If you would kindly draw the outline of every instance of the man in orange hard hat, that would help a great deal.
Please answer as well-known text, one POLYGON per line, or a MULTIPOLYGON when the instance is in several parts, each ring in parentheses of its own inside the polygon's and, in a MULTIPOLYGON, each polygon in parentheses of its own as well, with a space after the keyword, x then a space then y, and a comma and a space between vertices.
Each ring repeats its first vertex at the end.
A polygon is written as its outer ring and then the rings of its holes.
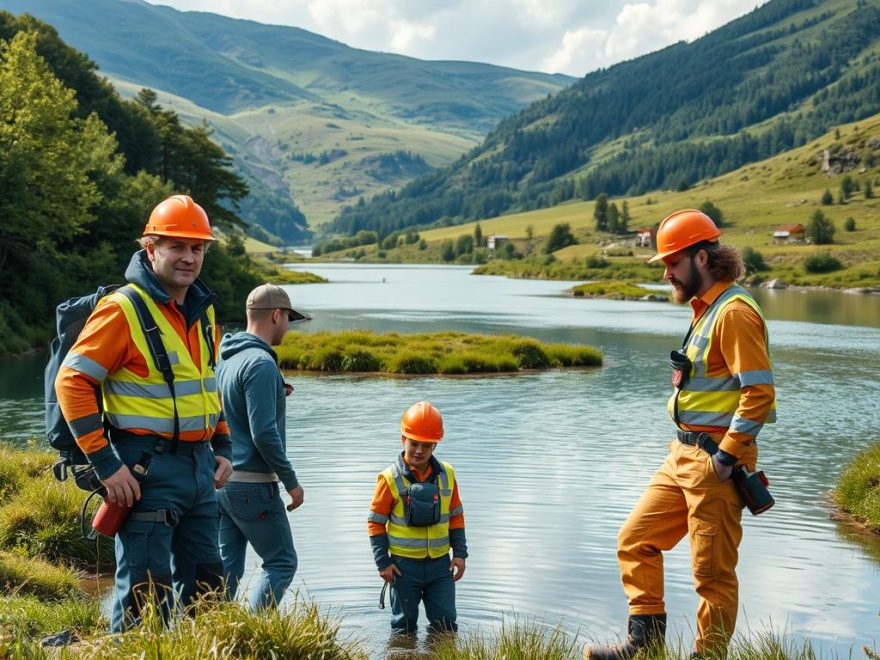
POLYGON ((132 508, 115 538, 116 592, 112 607, 111 630, 119 632, 138 622, 145 599, 158 596, 166 619, 178 599, 185 605, 202 593, 221 588, 223 568, 218 547, 218 514, 216 490, 230 476, 232 448, 215 381, 214 368, 219 337, 214 317, 214 295, 198 278, 209 243, 214 240, 206 212, 187 195, 174 195, 155 206, 140 239, 142 249, 134 254, 125 273, 129 285, 100 299, 61 366, 55 384, 61 409, 78 443, 104 486, 108 501, 132 508), (154 360, 157 327, 167 360, 154 360), (142 484, 131 473, 135 465, 149 468, 142 484), (100 409, 94 392, 100 388, 104 406, 100 409))
POLYGON ((743 273, 742 259, 736 248, 718 243, 721 232, 707 215, 697 210, 682 210, 664 218, 657 231, 657 254, 650 261, 662 261, 676 303, 690 302, 694 316, 680 350, 671 351, 673 393, 668 402, 668 411, 677 428, 676 439, 670 442, 668 455, 619 532, 618 557, 624 591, 629 601, 628 636, 622 643, 608 646, 590 645, 584 649, 584 658, 605 659, 629 658, 648 646, 663 646, 666 624, 663 582, 663 552, 672 549, 686 534, 690 539, 694 584, 699 597, 695 645, 696 656, 723 654, 735 627, 738 605, 738 583, 735 571, 741 537, 741 500, 731 478, 735 465, 754 471, 758 453, 756 438, 764 423, 775 421, 775 394, 765 318, 755 300, 735 282, 743 273))
POLYGON ((403 450, 396 461, 379 474, 368 518, 370 540, 379 574, 391 588, 392 629, 402 633, 416 632, 419 602, 424 601, 426 614, 432 631, 457 631, 454 584, 463 576, 467 554, 463 509, 453 468, 450 464, 438 461, 433 455, 437 444, 444 436, 443 420, 439 410, 427 401, 420 401, 409 407, 403 415, 400 425, 403 450))

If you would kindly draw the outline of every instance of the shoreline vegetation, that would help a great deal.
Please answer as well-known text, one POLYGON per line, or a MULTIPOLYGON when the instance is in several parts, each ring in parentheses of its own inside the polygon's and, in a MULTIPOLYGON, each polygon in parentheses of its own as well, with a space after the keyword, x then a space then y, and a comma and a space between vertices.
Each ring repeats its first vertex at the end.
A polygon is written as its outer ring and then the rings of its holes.
POLYGON ((845 468, 840 477, 836 488, 832 494, 832 500, 842 511, 854 519, 854 523, 862 526, 874 534, 880 534, 880 439, 877 439, 871 446, 855 455, 845 468))
POLYGON ((666 302, 670 300, 670 296, 666 292, 649 289, 632 281, 609 281, 605 280, 580 284, 569 289, 568 293, 573 297, 596 298, 615 300, 638 300, 666 302))
MULTIPOLYGON (((342 618, 296 593, 292 603, 277 610, 251 613, 243 603, 207 601, 195 604, 190 616, 181 618, 172 628, 165 628, 153 608, 147 607, 141 625, 121 635, 107 635, 108 624, 101 611, 101 594, 90 593, 86 571, 94 571, 96 558, 113 561, 109 538, 91 544, 91 550, 79 542, 79 507, 86 494, 69 481, 58 483, 50 470, 56 455, 38 448, 36 439, 28 447, 0 444, 0 621, 0 657, 18 660, 65 658, 100 660, 121 657, 142 657, 181 660, 197 657, 244 657, 260 660, 281 657, 299 659, 319 657, 329 660, 366 660, 369 656, 366 640, 341 632, 342 618), (69 644, 62 649, 41 646, 41 640, 64 631, 69 635, 69 644)), ((561 622, 553 627, 537 620, 505 615, 499 630, 487 632, 477 626, 466 634, 441 638, 426 653, 414 647, 412 656, 444 660, 501 658, 577 660, 585 642, 607 641, 602 637, 567 634, 561 622)), ((809 640, 797 641, 784 631, 741 629, 735 637, 728 658, 785 658, 815 660, 809 640)), ((653 649, 642 656, 648 659, 688 658, 690 651, 682 639, 670 639, 666 648, 653 649)), ((875 648, 861 648, 870 658, 878 658, 875 648)), ((838 657, 848 657, 845 649, 838 657)))
POLYGON ((603 356, 599 350, 590 346, 539 342, 532 338, 510 335, 486 335, 445 332, 409 334, 389 333, 381 334, 363 330, 289 334, 277 349, 280 368, 288 370, 340 373, 410 375, 449 375, 511 373, 529 370, 601 366, 603 356))

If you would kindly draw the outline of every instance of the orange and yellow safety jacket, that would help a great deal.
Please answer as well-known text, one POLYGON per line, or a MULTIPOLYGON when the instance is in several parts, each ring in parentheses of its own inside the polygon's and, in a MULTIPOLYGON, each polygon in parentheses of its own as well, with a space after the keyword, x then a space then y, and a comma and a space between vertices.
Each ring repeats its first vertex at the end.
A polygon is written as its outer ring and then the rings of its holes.
POLYGON ((684 431, 701 431, 720 436, 719 448, 737 459, 741 456, 745 447, 753 442, 764 424, 775 421, 775 390, 765 321, 758 305, 744 289, 729 282, 717 282, 703 295, 691 301, 693 312, 692 329, 684 350, 691 361, 691 372, 683 385, 669 399, 668 407, 670 414, 684 431))
MULTIPOLYGON (((121 293, 113 293, 101 299, 61 366, 55 383, 59 403, 80 447, 103 479, 123 465, 109 447, 95 393, 96 387, 101 389, 104 414, 111 426, 136 435, 150 435, 171 439, 173 435, 174 403, 162 374, 153 364, 143 329, 131 302, 121 293)), ((161 304, 139 287, 131 285, 144 298, 154 320, 161 330, 163 344, 170 359, 175 378, 175 396, 180 426, 179 441, 196 442, 214 439, 216 453, 226 455, 229 431, 223 416, 213 370, 200 320, 188 326, 184 315, 173 298, 161 304)), ((214 327, 215 347, 219 346, 219 332, 213 318, 213 307, 207 307, 207 318, 214 327)))

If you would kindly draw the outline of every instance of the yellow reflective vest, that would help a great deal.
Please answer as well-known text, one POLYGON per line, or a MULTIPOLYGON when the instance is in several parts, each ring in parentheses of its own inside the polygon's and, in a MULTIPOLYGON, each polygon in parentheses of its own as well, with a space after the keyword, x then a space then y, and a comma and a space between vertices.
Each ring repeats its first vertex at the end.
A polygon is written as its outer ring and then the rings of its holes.
MULTIPOLYGON (((124 294, 113 293, 114 300, 124 312, 133 341, 146 360, 148 373, 145 378, 124 367, 107 376, 102 385, 104 413, 111 426, 120 429, 141 429, 169 439, 174 435, 174 400, 162 374, 153 363, 145 334, 134 306, 124 294)), ((222 409, 213 370, 209 358, 209 348, 201 331, 197 333, 200 341, 200 364, 196 365, 184 341, 165 317, 149 294, 135 285, 129 285, 142 297, 162 335, 162 340, 174 373, 174 387, 181 434, 198 437, 200 431, 207 440, 210 431, 217 426, 222 409)), ((206 314, 212 327, 215 321, 213 307, 209 307, 206 314)))
POLYGON ((450 549, 449 531, 450 504, 455 481, 454 470, 450 464, 437 461, 441 468, 436 483, 440 492, 440 522, 434 525, 423 527, 409 527, 406 520, 403 495, 411 483, 405 476, 407 470, 401 455, 396 462, 387 467, 382 474, 394 499, 394 503, 387 525, 387 531, 391 555, 417 559, 438 558, 447 555, 450 549))
MULTIPOLYGON (((765 338, 769 347, 765 318, 759 306, 749 293, 737 285, 732 285, 721 293, 693 326, 684 349, 691 362, 691 368, 686 382, 674 391, 668 402, 668 412, 677 425, 722 427, 729 428, 736 423, 735 414, 740 402, 742 388, 753 384, 774 382, 772 372, 749 372, 746 383, 741 376, 732 374, 728 371, 709 377, 707 373, 708 356, 715 337, 717 323, 723 309, 736 300, 740 300, 750 306, 764 320, 765 338)), ((775 403, 765 423, 776 422, 775 403)), ((756 423, 743 420, 751 425, 756 423)))

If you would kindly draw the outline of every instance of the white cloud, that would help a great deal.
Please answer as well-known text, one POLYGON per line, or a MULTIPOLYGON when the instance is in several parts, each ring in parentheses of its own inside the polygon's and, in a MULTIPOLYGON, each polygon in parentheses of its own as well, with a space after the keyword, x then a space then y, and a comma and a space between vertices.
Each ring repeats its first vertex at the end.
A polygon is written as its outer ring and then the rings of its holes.
POLYGON ((150 0, 184 10, 206 11, 268 23, 298 26, 358 48, 398 53, 425 59, 450 59, 480 61, 523 69, 566 73, 577 76, 663 47, 680 40, 693 40, 760 5, 763 0, 605 0, 599 3, 576 0, 347 0, 150 0))

